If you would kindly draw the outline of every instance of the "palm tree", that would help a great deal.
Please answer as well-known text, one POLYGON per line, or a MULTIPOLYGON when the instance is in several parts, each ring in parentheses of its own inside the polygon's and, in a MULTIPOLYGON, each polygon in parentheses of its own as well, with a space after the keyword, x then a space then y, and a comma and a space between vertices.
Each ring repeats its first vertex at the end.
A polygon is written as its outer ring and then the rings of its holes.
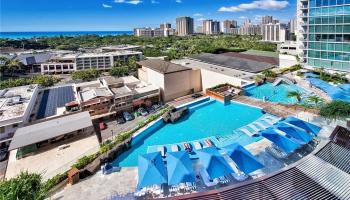
POLYGON ((3 71, 4 72, 9 61, 8 58, 4 57, 0 57, 0 80, 2 80, 3 75, 3 71))
POLYGON ((276 73, 271 70, 265 70, 261 73, 266 77, 275 78, 276 77, 276 73))
POLYGON ((13 59, 9 61, 7 65, 7 69, 11 71, 11 76, 13 76, 14 71, 17 70, 21 69, 23 65, 19 60, 13 59))
POLYGON ((302 93, 298 91, 289 91, 287 95, 288 98, 296 98, 299 104, 301 101, 302 93))
POLYGON ((320 97, 316 95, 312 95, 314 96, 309 96, 307 99, 308 102, 314 103, 316 107, 320 106, 318 105, 324 102, 324 100, 320 97))

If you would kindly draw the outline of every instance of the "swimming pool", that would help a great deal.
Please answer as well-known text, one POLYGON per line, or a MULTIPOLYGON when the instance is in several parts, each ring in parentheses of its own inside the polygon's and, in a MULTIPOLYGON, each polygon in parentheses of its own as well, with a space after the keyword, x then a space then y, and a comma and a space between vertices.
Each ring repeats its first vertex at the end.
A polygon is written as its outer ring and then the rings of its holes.
MULTIPOLYGON (((133 139, 132 148, 120 155, 112 164, 116 166, 126 167, 137 166, 138 155, 146 153, 148 146, 185 142, 213 136, 232 134, 233 130, 243 126, 257 119, 263 115, 262 110, 254 107, 232 102, 231 104, 225 105, 222 103, 214 100, 203 103, 206 104, 202 106, 194 105, 198 107, 190 109, 190 114, 174 124, 165 124, 160 120, 141 133, 133 139)), ((240 144, 245 145, 256 141, 248 136, 245 135, 237 139, 240 144)))
POLYGON ((252 86, 245 89, 245 96, 249 96, 254 98, 263 99, 265 96, 267 101, 280 103, 285 104, 292 104, 297 103, 297 99, 295 98, 288 98, 287 96, 288 92, 293 91, 297 91, 305 94, 310 93, 298 86, 293 84, 293 85, 286 84, 282 83, 274 87, 272 83, 265 83, 265 84, 258 86, 252 86))

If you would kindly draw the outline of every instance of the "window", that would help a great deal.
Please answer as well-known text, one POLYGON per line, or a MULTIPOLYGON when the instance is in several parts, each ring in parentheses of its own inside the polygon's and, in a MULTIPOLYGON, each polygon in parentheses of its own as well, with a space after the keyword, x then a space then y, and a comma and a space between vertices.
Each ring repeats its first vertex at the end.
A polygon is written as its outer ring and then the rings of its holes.
POLYGON ((5 131, 5 127, 0 127, 0 133, 4 133, 5 131))
POLYGON ((13 124, 12 126, 13 128, 17 128, 18 126, 18 124, 13 124))

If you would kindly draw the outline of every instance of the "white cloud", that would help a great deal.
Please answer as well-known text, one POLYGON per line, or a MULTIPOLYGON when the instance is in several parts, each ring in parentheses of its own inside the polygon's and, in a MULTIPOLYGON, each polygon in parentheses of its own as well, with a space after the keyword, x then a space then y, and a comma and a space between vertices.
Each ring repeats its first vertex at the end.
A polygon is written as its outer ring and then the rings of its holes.
POLYGON ((202 17, 204 15, 200 13, 196 13, 194 14, 193 15, 193 16, 198 17, 202 17))
POLYGON ((217 11, 224 12, 238 12, 242 11, 258 9, 267 10, 277 10, 285 8, 289 4, 288 1, 284 0, 280 1, 276 0, 257 0, 250 3, 244 3, 237 6, 226 7, 222 7, 217 11))
POLYGON ((127 0, 129 1, 123 0, 114 0, 115 3, 125 3, 130 4, 137 5, 141 3, 143 2, 140 0, 127 0))
POLYGON ((112 8, 112 6, 105 4, 103 4, 101 5, 105 8, 112 8))
POLYGON ((159 2, 155 0, 151 0, 151 3, 154 4, 158 4, 159 2))
POLYGON ((176 3, 182 3, 182 0, 176 0, 176 3))
POLYGON ((202 21, 206 19, 202 17, 203 18, 198 18, 198 21, 202 21))

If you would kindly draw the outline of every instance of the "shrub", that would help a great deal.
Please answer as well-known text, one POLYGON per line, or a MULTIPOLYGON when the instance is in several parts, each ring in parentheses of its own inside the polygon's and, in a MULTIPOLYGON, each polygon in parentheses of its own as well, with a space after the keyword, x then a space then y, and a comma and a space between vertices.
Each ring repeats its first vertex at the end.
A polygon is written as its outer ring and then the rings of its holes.
POLYGON ((66 179, 68 175, 66 171, 65 173, 59 174, 58 174, 50 179, 47 180, 45 184, 45 188, 47 188, 44 190, 48 191, 58 184, 59 183, 66 179))
POLYGON ((47 191, 44 183, 42 180, 42 176, 39 174, 33 174, 26 172, 22 172, 17 176, 8 180, 2 181, 0 183, 0 197, 1 199, 12 200, 40 200, 45 198, 47 194, 47 191))
POLYGON ((78 80, 89 81, 97 78, 101 75, 101 71, 100 71, 96 69, 87 69, 89 70, 77 71, 73 72, 72 75, 72 79, 74 80, 78 80))
POLYGON ((341 119, 345 119, 349 117, 350 117, 350 104, 349 102, 339 101, 333 101, 330 103, 326 104, 321 107, 320 111, 320 115, 324 117, 325 118, 333 120, 341 119))
POLYGON ((42 75, 38 75, 31 78, 27 78, 9 79, 4 81, 0 81, 0 89, 3 89, 8 88, 21 86, 33 84, 37 84, 44 87, 48 87, 53 85, 58 82, 59 82, 59 78, 52 76, 42 75))
POLYGON ((74 163, 72 167, 76 167, 77 169, 81 169, 88 165, 90 163, 95 159, 97 158, 98 154, 94 154, 87 156, 83 156, 82 158, 78 159, 76 163, 75 164, 74 163))
POLYGON ((121 67, 114 67, 109 71, 110 75, 120 77, 127 75, 128 75, 129 71, 130 71, 128 67, 127 66, 123 66, 121 67))

